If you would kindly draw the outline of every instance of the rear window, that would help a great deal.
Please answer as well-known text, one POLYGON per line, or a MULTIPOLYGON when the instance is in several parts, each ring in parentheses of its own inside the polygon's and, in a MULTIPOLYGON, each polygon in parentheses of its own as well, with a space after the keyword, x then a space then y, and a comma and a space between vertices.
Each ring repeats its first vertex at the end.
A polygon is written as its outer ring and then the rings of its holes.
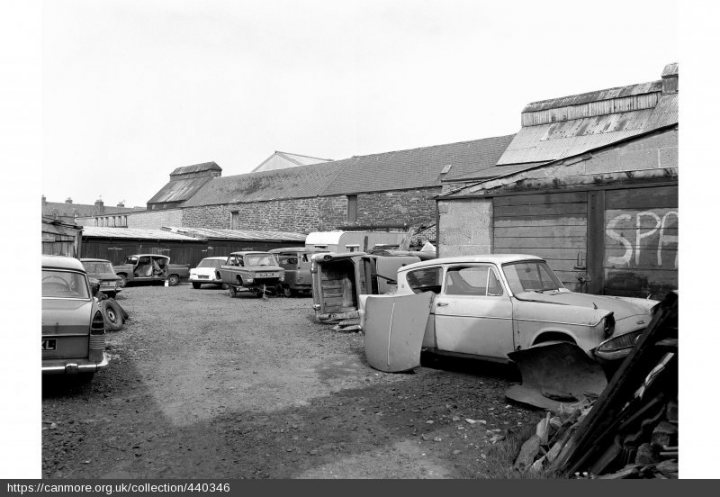
POLYGON ((42 297, 70 298, 89 299, 89 292, 86 276, 84 274, 70 271, 42 270, 42 297))
POLYGON ((107 274, 105 273, 115 274, 112 265, 108 262, 83 262, 83 265, 89 274, 107 274))
POLYGON ((197 267, 202 268, 209 267, 213 268, 217 268, 221 266, 225 262, 224 260, 210 259, 204 259, 202 260, 201 260, 197 267))
POLYGON ((407 282, 414 293, 431 292, 439 294, 441 289, 442 275, 442 267, 431 267, 410 271, 407 275, 407 282))

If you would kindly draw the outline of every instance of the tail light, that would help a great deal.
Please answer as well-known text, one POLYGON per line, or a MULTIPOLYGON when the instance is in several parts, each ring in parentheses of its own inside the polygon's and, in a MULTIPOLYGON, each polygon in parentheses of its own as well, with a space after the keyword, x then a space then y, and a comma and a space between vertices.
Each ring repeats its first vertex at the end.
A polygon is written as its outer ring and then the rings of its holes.
POLYGON ((89 351, 88 360, 95 362, 100 362, 104 359, 105 341, 105 325, 102 313, 98 310, 95 314, 91 323, 90 329, 89 346, 89 351))

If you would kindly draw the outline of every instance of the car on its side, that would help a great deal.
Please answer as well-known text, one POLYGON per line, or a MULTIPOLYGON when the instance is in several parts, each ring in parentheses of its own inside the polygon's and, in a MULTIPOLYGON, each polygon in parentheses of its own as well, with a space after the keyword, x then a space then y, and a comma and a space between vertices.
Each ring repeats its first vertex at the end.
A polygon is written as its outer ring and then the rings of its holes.
POLYGON ((189 280, 194 289, 199 289, 204 284, 211 284, 216 286, 227 287, 222 281, 222 278, 219 269, 226 261, 228 257, 224 256, 222 257, 207 257, 202 259, 195 268, 190 268, 189 280))
POLYGON ((107 367, 109 359, 105 351, 105 322, 94 295, 98 290, 98 283, 91 287, 84 265, 77 259, 69 257, 43 255, 42 263, 42 374, 85 374, 88 379, 97 371, 107 367))
MULTIPOLYGON (((658 301, 625 297, 615 297, 576 293, 566 289, 544 259, 531 255, 491 254, 487 255, 449 257, 424 261, 398 268, 396 296, 431 292, 435 294, 431 302, 422 346, 426 350, 442 354, 466 356, 508 363, 508 353, 542 344, 557 342, 571 342, 601 360, 615 360, 627 355, 637 339, 651 321, 651 311, 658 301)), ((362 322, 366 321, 364 305, 367 301, 362 298, 361 311, 362 322)), ((401 316, 395 316, 393 322, 402 322, 401 316)))
POLYGON ((80 260, 84 267, 89 277, 99 281, 99 290, 113 299, 122 289, 120 285, 121 278, 114 271, 112 264, 109 260, 94 258, 81 258, 80 260))

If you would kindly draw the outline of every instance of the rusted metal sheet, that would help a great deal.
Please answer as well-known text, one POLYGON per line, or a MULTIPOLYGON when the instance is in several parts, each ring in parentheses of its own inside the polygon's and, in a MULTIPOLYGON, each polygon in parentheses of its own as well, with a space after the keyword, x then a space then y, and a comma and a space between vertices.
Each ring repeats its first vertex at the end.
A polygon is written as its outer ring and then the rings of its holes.
POLYGON ((510 387, 506 392, 507 397, 516 401, 555 411, 561 410, 563 405, 567 406, 581 402, 587 397, 598 397, 607 385, 605 374, 600 364, 589 357, 581 348, 574 344, 564 342, 537 346, 527 349, 513 352, 507 355, 515 362, 522 376, 522 384, 510 387))
POLYGON ((190 199, 206 183, 213 178, 209 176, 204 177, 198 177, 187 179, 182 179, 172 180, 168 183, 148 201, 148 204, 181 202, 190 199))
POLYGON ((420 365, 420 356, 422 343, 430 311, 430 307, 433 294, 429 292, 419 294, 400 296, 368 296, 366 301, 364 326, 365 338, 365 349, 366 357, 370 366, 381 371, 390 372, 401 372, 410 370, 420 365))
POLYGON ((648 94, 586 103, 581 105, 565 106, 534 112, 522 113, 521 118, 521 126, 533 126, 607 115, 619 113, 653 109, 659 100, 659 93, 648 94))
POLYGON ((527 105, 522 112, 527 113, 561 107, 572 106, 613 99, 642 95, 661 91, 662 87, 662 82, 658 80, 650 82, 607 89, 540 101, 534 102, 527 105))

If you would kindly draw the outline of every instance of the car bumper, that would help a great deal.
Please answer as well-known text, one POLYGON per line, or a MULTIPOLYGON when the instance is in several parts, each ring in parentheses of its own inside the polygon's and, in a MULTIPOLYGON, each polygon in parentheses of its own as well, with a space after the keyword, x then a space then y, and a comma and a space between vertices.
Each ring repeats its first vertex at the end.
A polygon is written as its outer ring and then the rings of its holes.
POLYGON ((89 361, 85 359, 74 360, 70 359, 56 359, 43 361, 42 368, 42 374, 66 374, 89 373, 95 372, 109 366, 109 357, 107 353, 103 353, 103 360, 99 363, 89 361))
POLYGON ((202 278, 192 277, 193 276, 189 277, 189 282, 193 283, 219 284, 223 283, 222 282, 222 279, 211 278, 202 278))

